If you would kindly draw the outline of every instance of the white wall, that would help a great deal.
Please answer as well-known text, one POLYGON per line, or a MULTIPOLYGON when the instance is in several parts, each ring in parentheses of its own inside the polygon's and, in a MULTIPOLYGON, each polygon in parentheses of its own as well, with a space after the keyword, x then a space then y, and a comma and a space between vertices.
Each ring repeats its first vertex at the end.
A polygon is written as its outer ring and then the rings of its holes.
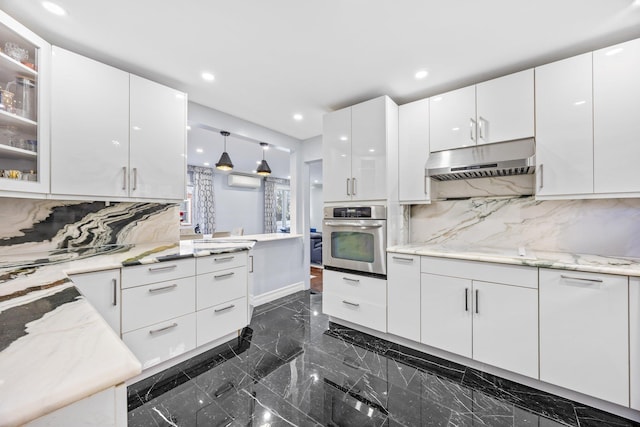
POLYGON ((315 228, 318 232, 322 232, 323 206, 323 190, 322 186, 317 186, 311 185, 310 190, 310 228, 315 228))
POLYGON ((259 189, 229 187, 227 183, 227 174, 214 173, 214 192, 216 215, 216 231, 230 231, 234 228, 240 227, 244 227, 244 234, 259 234, 263 233, 264 227, 264 182, 259 189))

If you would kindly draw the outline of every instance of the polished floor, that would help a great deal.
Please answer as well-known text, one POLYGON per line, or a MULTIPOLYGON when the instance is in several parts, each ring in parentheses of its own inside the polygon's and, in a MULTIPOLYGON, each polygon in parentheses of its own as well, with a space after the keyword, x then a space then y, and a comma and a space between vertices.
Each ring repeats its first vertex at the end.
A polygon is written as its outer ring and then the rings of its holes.
POLYGON ((500 378, 331 323, 321 310, 321 294, 302 291, 256 308, 249 328, 245 328, 241 337, 128 388, 129 426, 357 426, 532 426, 541 427, 564 426, 632 426, 637 424, 601 411, 500 378))

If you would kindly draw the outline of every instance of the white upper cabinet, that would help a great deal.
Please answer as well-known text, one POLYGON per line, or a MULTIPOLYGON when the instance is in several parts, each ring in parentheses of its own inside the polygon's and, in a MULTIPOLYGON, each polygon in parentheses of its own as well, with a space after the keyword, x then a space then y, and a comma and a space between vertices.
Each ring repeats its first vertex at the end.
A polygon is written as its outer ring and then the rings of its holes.
POLYGON ((439 95, 430 98, 430 152, 476 145, 476 107, 475 103, 476 89, 474 85, 439 95))
POLYGON ((594 159, 593 142, 592 53, 588 53, 535 68, 536 88, 536 142, 537 178, 536 195, 541 196, 571 194, 593 194, 593 163, 594 159))
POLYGON ((478 125, 477 144, 483 144, 520 139, 534 136, 534 73, 533 68, 485 82, 476 85, 477 127, 478 125))
POLYGON ((53 51, 52 108, 51 192, 55 194, 72 195, 90 195, 112 197, 128 197, 129 137, 129 74, 125 72, 74 53, 54 46, 53 51))
POLYGON ((640 77, 640 39, 627 42, 593 52, 594 136, 594 193, 640 193, 640 177, 637 172, 637 163, 640 158, 640 77))
POLYGON ((421 100, 399 106, 399 177, 399 199, 401 203, 424 203, 430 201, 430 179, 425 177, 425 167, 429 154, 429 98, 421 100))
POLYGON ((54 46, 53 55, 51 193, 61 196, 101 197, 125 200, 129 199, 180 200, 184 199, 186 158, 186 94, 54 46))
POLYGON ((430 147, 432 152, 490 143, 526 138, 534 136, 534 73, 530 69, 432 97, 430 104, 430 147))
POLYGON ((181 200, 185 198, 186 180, 186 121, 187 101, 184 93, 131 74, 130 79, 130 171, 130 195, 133 197, 169 199, 181 200))
POLYGON ((398 131, 390 128, 390 114, 397 113, 397 107, 388 97, 384 96, 324 115, 323 127, 323 170, 324 182, 323 193, 325 202, 346 201, 383 200, 387 198, 387 145, 389 133, 398 131))
POLYGON ((323 126, 323 194, 326 201, 336 201, 350 199, 351 189, 351 108, 347 108, 324 115, 323 126))
POLYGON ((50 100, 51 45, 36 35, 0 10, 0 39, 4 45, 0 56, 0 88, 4 89, 0 98, 0 170, 5 171, 0 176, 0 195, 14 195, 18 193, 29 193, 28 198, 35 193, 45 194, 49 192, 50 100))

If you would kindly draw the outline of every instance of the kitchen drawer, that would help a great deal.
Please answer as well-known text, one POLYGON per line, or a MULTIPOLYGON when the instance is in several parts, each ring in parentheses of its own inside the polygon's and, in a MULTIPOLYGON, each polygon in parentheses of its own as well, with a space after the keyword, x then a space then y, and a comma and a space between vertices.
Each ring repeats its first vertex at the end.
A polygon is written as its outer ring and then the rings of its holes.
POLYGON ((144 370, 145 369, 162 362, 177 356, 196 347, 196 313, 191 313, 186 315, 123 334, 122 338, 124 342, 140 361, 144 370))
POLYGON ((247 325, 247 298, 243 297, 203 310, 197 312, 197 345, 200 346, 238 330, 247 325))
POLYGON ((247 296, 247 267, 243 266, 235 268, 212 273, 202 274, 196 277, 197 310, 199 310, 239 298, 247 296))
POLYGON ((370 302, 364 298, 357 298, 345 295, 328 292, 325 286, 323 294, 323 311, 325 314, 349 321, 369 328, 384 332, 387 330, 386 304, 375 304, 370 302))
POLYGON ((387 301, 387 284, 386 280, 328 270, 324 270, 323 277, 323 291, 368 302, 372 304, 386 307, 387 301))
POLYGON ((423 256, 421 259, 421 272, 424 273, 448 276, 494 283, 498 283, 533 288, 538 288, 538 268, 534 267, 515 265, 494 263, 479 261, 473 261, 445 258, 429 257, 423 256))
POLYGON ((177 279, 195 275, 195 260, 192 258, 137 266, 126 267, 122 269, 122 289, 153 283, 177 279))
POLYGON ((242 266, 246 266, 247 262, 247 251, 241 251, 243 252, 226 253, 204 257, 200 257, 196 259, 196 264, 197 274, 209 273, 242 266))
POLYGON ((127 332, 170 319, 195 311, 195 302, 196 298, 195 287, 195 276, 187 278, 151 284, 123 290, 122 295, 122 332, 127 332))

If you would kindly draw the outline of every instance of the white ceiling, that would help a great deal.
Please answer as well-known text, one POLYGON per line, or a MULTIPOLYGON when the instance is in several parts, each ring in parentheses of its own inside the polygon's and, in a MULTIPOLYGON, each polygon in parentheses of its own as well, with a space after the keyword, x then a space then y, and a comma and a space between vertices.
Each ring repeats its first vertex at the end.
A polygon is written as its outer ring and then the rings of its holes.
POLYGON ((457 87, 640 36, 640 0, 321 0, 254 0, 232 1, 194 0, 113 0, 100 2, 83 0, 55 0, 69 13, 62 17, 53 16, 42 8, 39 0, 0 0, 0 8, 52 43, 188 92, 190 100, 303 140, 320 134, 323 113, 384 94, 401 104, 457 87), (215 81, 207 83, 199 77, 204 70, 215 74, 215 81), (420 69, 428 69, 429 77, 417 81, 413 75, 420 69), (304 114, 302 122, 292 120, 293 113, 304 114))

